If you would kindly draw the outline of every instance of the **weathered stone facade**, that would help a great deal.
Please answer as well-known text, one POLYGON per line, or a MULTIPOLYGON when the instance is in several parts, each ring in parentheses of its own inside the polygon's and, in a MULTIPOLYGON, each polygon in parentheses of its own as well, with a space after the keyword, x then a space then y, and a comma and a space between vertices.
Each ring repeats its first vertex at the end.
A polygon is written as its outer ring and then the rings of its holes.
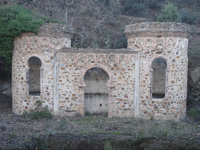
MULTIPOLYGON (((125 32, 128 39, 128 49, 83 49, 71 48, 71 35, 66 32, 66 27, 62 25, 52 24, 48 24, 41 27, 38 35, 27 33, 22 34, 22 38, 15 38, 13 57, 12 89, 13 95, 13 113, 21 114, 25 111, 29 111, 35 108, 35 104, 36 100, 40 100, 44 106, 48 106, 49 110, 56 114, 70 116, 78 114, 84 115, 85 111, 90 110, 98 112, 107 112, 109 117, 134 117, 164 119, 179 119, 185 117, 186 110, 187 84, 187 68, 188 60, 187 56, 188 42, 187 36, 188 28, 185 24, 173 23, 141 23, 127 26, 125 32), (152 91, 154 84, 157 84, 153 79, 153 73, 152 62, 157 58, 161 58, 166 62, 167 66, 163 77, 159 78, 157 82, 161 81, 165 84, 161 91, 163 98, 154 98, 152 91), (29 91, 30 76, 29 59, 36 56, 41 62, 40 72, 39 95, 31 95, 29 91), (98 72, 97 69, 102 69, 103 71, 98 72), (89 69, 90 75, 86 77, 89 69), (90 76, 94 78, 90 80, 90 76), (90 108, 94 104, 94 108, 90 108), (96 67, 96 74, 94 71, 96 67), (94 83, 94 89, 92 86, 94 83), (98 75, 100 76, 95 78, 98 75)), ((157 89, 161 85, 158 84, 157 89)))
POLYGON ((181 118, 185 117, 186 111, 187 84, 187 72, 188 58, 187 54, 188 44, 187 34, 189 31, 188 25, 177 23, 142 23, 140 24, 130 25, 126 27, 126 32, 128 39, 128 48, 140 51, 140 89, 139 106, 139 110, 138 115, 147 118, 154 117, 160 119, 181 118), (152 98, 151 92, 152 84, 152 63, 155 58, 163 58, 167 62, 166 77, 166 87, 165 92, 166 96, 162 99, 156 99, 152 98))

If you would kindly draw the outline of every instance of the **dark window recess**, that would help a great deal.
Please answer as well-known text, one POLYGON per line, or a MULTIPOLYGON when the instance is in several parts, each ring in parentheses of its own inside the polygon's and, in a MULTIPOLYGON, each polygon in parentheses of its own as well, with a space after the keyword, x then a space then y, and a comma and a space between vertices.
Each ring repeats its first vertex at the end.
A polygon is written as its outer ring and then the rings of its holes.
POLYGON ((29 95, 34 96, 39 96, 40 94, 40 74, 41 62, 39 58, 35 57, 31 57, 28 61, 29 68, 28 77, 29 94, 29 95))
POLYGON ((152 98, 164 98, 165 96, 166 79, 166 72, 167 64, 165 60, 161 58, 159 58, 155 59, 152 63, 152 70, 153 68, 152 77, 152 98))

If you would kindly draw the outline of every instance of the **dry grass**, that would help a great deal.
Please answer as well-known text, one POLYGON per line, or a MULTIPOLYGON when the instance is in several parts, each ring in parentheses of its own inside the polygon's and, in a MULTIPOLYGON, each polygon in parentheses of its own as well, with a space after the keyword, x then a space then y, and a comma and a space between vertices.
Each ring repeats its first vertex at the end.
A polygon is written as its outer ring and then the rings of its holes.
POLYGON ((129 135, 138 138, 150 138, 148 137, 163 138, 171 137, 176 138, 196 138, 200 137, 200 127, 197 123, 190 121, 183 121, 179 122, 169 121, 144 120, 140 119, 126 118, 109 118, 97 116, 83 117, 65 117, 55 116, 50 120, 47 119, 33 120, 20 116, 13 114, 10 110, 5 112, 0 113, 0 145, 4 147, 10 143, 17 142, 21 141, 22 142, 29 140, 33 136, 53 134, 59 133, 60 134, 101 134, 124 135, 129 135))

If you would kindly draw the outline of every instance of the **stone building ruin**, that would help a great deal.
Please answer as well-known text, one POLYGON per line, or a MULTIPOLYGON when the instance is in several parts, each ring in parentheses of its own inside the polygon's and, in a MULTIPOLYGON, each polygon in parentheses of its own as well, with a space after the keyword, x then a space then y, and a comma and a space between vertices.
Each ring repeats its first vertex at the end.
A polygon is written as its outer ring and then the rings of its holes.
POLYGON ((13 112, 17 114, 21 114, 25 111, 29 111, 36 107, 36 101, 40 100, 44 106, 48 106, 48 108, 53 114, 69 116, 73 116, 79 114, 83 116, 87 112, 94 114, 102 114, 111 117, 130 117, 151 119, 150 118, 166 120, 174 119, 178 120, 185 117, 186 113, 188 55, 187 57, 189 27, 185 24, 177 23, 170 23, 147 22, 143 23, 138 23, 126 26, 125 33, 128 40, 128 48, 124 49, 93 49, 71 48, 71 34, 66 32, 66 26, 57 24, 45 24, 39 30, 38 36, 32 33, 23 33, 20 38, 16 38, 14 42, 14 47, 12 67, 12 84, 13 106, 13 112))

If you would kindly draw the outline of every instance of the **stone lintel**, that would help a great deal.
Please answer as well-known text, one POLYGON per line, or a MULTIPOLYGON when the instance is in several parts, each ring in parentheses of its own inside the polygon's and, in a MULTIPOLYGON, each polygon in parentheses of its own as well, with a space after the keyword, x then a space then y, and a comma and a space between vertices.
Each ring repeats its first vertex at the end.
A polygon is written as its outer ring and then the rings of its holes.
POLYGON ((182 23, 168 22, 142 22, 144 23, 139 23, 128 25, 126 27, 124 32, 127 38, 140 37, 188 37, 191 32, 190 26, 186 24, 182 23))

